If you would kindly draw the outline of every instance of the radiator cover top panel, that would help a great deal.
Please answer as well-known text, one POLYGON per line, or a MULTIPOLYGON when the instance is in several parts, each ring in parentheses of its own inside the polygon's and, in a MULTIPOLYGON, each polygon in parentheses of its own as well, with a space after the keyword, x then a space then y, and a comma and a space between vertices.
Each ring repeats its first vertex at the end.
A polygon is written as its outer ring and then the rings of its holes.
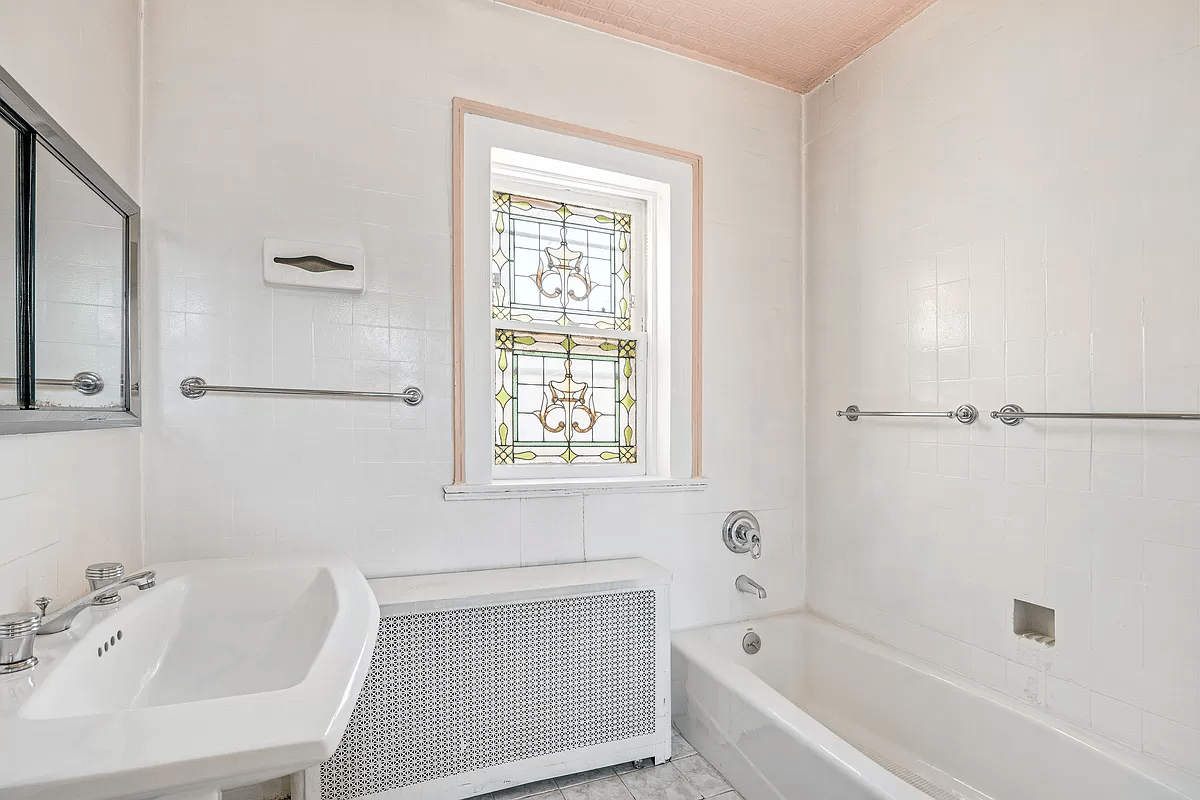
POLYGON ((352 800, 438 778, 656 732, 655 591, 638 590, 384 617, 366 681, 342 741, 333 756, 320 767, 321 796, 325 800, 352 800))

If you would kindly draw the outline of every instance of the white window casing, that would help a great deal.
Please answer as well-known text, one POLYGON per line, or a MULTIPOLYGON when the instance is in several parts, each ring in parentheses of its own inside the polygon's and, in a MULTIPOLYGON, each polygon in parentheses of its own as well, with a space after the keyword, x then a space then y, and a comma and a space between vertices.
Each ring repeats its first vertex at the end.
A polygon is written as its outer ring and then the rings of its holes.
POLYGON ((696 241, 694 175, 699 164, 472 112, 461 113, 456 101, 456 197, 455 231, 456 247, 455 347, 455 484, 446 487, 446 499, 541 496, 602 491, 675 491, 701 488, 698 453, 693 451, 693 432, 698 429, 698 353, 693 350, 698 311, 692 259, 696 241), (637 389, 638 464, 496 465, 494 448, 495 378, 495 329, 551 330, 638 340, 637 389), (630 332, 563 327, 544 323, 493 320, 491 310, 491 230, 493 189, 631 213, 634 217, 633 324, 630 332))

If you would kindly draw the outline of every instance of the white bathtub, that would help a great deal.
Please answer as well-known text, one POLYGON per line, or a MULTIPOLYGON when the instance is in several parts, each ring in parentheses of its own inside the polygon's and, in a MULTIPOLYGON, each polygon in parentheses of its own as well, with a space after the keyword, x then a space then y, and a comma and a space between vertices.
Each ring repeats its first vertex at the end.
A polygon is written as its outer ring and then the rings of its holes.
POLYGON ((1200 780, 976 683, 816 617, 797 612, 759 620, 675 633, 672 644, 673 718, 685 737, 726 775, 747 800, 926 800, 932 797, 1007 800, 1200 800, 1200 780), (742 651, 742 637, 751 629, 763 639, 760 653, 751 656, 742 651), (925 793, 897 777, 894 772, 925 788, 925 793))

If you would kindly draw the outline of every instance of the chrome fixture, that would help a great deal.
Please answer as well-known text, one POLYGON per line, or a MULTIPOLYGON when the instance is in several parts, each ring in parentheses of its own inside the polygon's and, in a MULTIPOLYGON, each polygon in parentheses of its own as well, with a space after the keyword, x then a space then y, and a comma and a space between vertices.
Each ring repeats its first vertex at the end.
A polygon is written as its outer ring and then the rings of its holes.
MULTIPOLYGON (((33 382, 37 385, 63 387, 69 387, 86 396, 91 396, 103 391, 105 384, 100 375, 91 371, 78 372, 72 379, 61 379, 35 378, 33 382)), ((16 378, 0 378, 0 386, 16 386, 18 382, 16 378)))
POLYGON ((180 384, 181 393, 190 400, 204 397, 207 392, 243 394, 290 395, 378 399, 401 399, 413 406, 420 404, 423 399, 423 393, 418 387, 408 387, 401 392, 378 392, 343 390, 332 390, 297 388, 283 388, 240 386, 210 385, 202 378, 193 376, 184 379, 180 384))
MULTIPOLYGON (((16 279, 0 297, 14 312, 0 337, 11 341, 12 371, 4 370, 7 400, 0 410, 0 435, 139 426, 141 414, 140 375, 141 353, 139 315, 141 231, 141 214, 137 202, 100 166, 17 80, 0 66, 0 126, 11 135, 17 158, 1 167, 15 179, 14 205, 3 204, 6 223, 15 233, 15 247, 10 246, 6 257, 15 257, 15 265, 6 268, 16 279), (86 206, 89 224, 100 225, 114 233, 100 244, 90 241, 86 268, 71 266, 71 279, 87 283, 109 300, 102 303, 116 314, 118 352, 103 373, 87 370, 72 376, 65 374, 38 375, 35 356, 42 315, 35 287, 64 280, 57 274, 69 265, 44 256, 76 238, 65 231, 39 231, 36 219, 82 220, 78 215, 86 206), (42 178, 56 174, 69 185, 68 193, 35 191, 42 178), (63 387, 51 397, 42 397, 44 387, 63 387)), ((92 336, 72 342, 73 359, 82 364, 100 340, 92 336)))
POLYGON ((739 510, 730 513, 723 524, 722 533, 723 540, 727 548, 734 553, 743 554, 749 551, 753 559, 758 559, 762 553, 762 549, 759 523, 755 516, 747 510, 739 510))
POLYGON ((1187 421, 1200 421, 1200 414, 1190 413, 1164 413, 1144 412, 1122 413, 1094 412, 1025 412, 1019 405, 1009 404, 1004 406, 998 411, 991 412, 991 418, 1000 420, 1004 425, 1014 426, 1019 425, 1023 419, 1132 420, 1154 421, 1158 420, 1187 421))
POLYGON ((37 664, 37 659, 33 654, 33 644, 41 622, 39 615, 33 611, 0 615, 0 675, 15 673, 29 669, 37 664))
POLYGON ((755 581, 747 576, 743 574, 738 576, 735 582, 735 586, 739 592, 755 595, 760 599, 764 599, 768 596, 765 588, 755 581))
POLYGON ((752 631, 745 634, 742 640, 742 646, 744 651, 748 654, 752 655, 756 654, 761 650, 762 644, 760 635, 752 631))
MULTIPOLYGON (((111 585, 124 576, 124 565, 117 562, 103 562, 90 565, 85 569, 85 576, 92 591, 111 585)), ((115 590, 107 594, 99 595, 91 605, 100 606, 113 604, 119 601, 119 593, 115 590)))
POLYGON ((840 410, 835 413, 839 417, 843 417, 852 422, 856 421, 861 417, 899 417, 922 418, 947 418, 954 419, 963 424, 972 424, 978 417, 978 410, 970 404, 963 404, 953 411, 941 412, 901 412, 879 411, 862 411, 857 405, 850 405, 844 411, 840 410))
POLYGON ((156 574, 154 570, 145 570, 126 577, 119 578, 113 582, 107 583, 77 599, 55 612, 46 615, 46 610, 50 602, 50 598, 44 597, 35 601, 42 612, 40 627, 37 631, 37 635, 46 635, 58 633, 68 629, 81 611, 93 604, 96 599, 109 593, 116 594, 119 590, 128 586, 134 586, 141 590, 153 588, 156 584, 156 574))

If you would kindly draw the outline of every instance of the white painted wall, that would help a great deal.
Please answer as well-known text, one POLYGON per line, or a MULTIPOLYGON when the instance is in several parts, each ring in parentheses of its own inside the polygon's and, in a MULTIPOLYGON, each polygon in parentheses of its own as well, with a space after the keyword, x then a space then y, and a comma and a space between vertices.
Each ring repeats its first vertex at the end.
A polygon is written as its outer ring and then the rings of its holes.
POLYGON ((948 409, 969 401, 985 413, 1013 401, 1029 410, 1200 411, 1200 3, 942 0, 806 98, 808 377, 809 602, 815 610, 1176 764, 1200 772, 1200 432, 1196 423, 1029 422, 1011 430, 987 418, 969 429, 948 421, 865 420, 852 424, 834 417, 836 408, 948 409), (1050 654, 1019 646, 1010 629, 1014 597, 1056 608, 1058 644, 1050 654))
POLYGON ((402 3, 245 0, 148 0, 146 39, 146 213, 148 290, 147 340, 146 515, 149 559, 319 550, 348 552, 367 573, 416 573, 643 555, 675 571, 673 624, 679 627, 797 606, 803 602, 802 397, 799 231, 801 183, 800 98, 742 77, 564 23, 481 0, 410 0, 402 3), (451 481, 450 214, 451 99, 458 95, 701 153, 705 159, 705 472, 712 486, 704 493, 446 503, 441 488, 451 481), (361 297, 265 288, 260 277, 263 238, 360 243, 368 251, 368 291, 361 297), (196 402, 180 397, 178 381, 195 373, 213 382, 374 389, 420 384, 428 399, 415 411, 397 403, 211 396, 196 402), (766 556, 759 562, 730 554, 720 542, 720 524, 728 510, 753 508, 764 525, 766 556), (761 580, 772 593, 765 604, 734 592, 733 580, 741 570, 761 580))
MULTIPOLYGON (((84 566, 98 560, 121 560, 130 568, 141 564, 141 432, 137 429, 74 432, 0 437, 0 612, 33 608, 32 599, 41 595, 72 596, 85 590, 84 566)), ((56 0, 31 4, 23 0, 0 0, 0 64, 136 199, 140 192, 140 3, 136 0, 56 0)))

